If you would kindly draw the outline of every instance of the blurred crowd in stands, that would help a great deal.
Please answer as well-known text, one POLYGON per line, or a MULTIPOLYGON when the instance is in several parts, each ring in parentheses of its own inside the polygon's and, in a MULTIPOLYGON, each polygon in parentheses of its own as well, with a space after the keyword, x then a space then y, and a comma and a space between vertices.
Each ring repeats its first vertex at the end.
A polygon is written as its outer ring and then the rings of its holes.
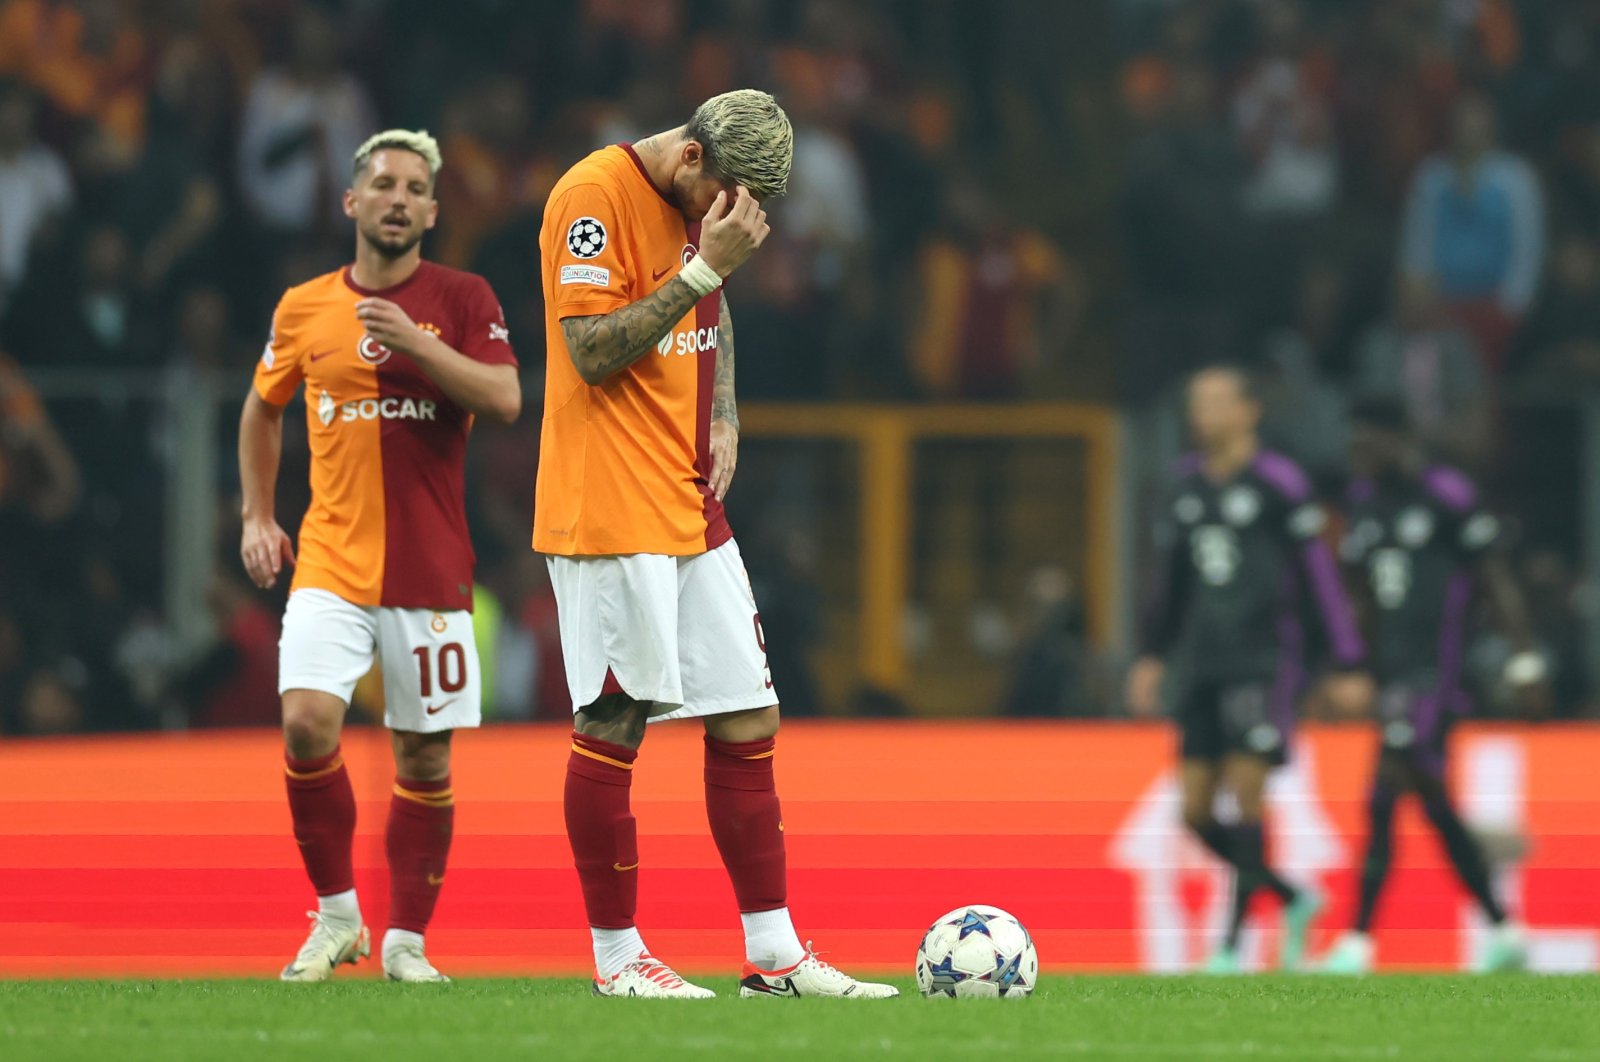
MULTIPOLYGON (((352 236, 338 205, 355 146, 376 127, 428 127, 442 140, 441 219, 427 254, 489 277, 508 314, 529 400, 520 424, 476 433, 468 497, 480 558, 479 625, 498 718, 563 718, 567 711, 544 565, 527 550, 543 361, 535 242, 545 194, 564 169, 592 148, 678 125, 705 96, 748 83, 776 91, 797 126, 793 194, 773 211, 774 237, 729 288, 737 312, 743 401, 1075 399, 1114 403, 1163 427, 1151 437, 1179 444, 1172 395, 1187 371, 1220 357, 1257 366, 1267 382, 1270 437, 1335 490, 1343 467, 1346 403, 1364 393, 1398 396, 1438 454, 1472 471, 1524 529, 1518 558, 1570 713, 1585 710, 1580 401, 1600 386, 1600 6, 1586 0, 656 0, 342 0, 0 0, 0 731, 28 732, 273 722, 277 600, 250 591, 238 570, 232 420, 279 292, 348 259, 352 236), (215 467, 221 497, 210 638, 176 646, 163 606, 166 479, 177 456, 169 409, 214 384, 223 388, 215 467)), ((1086 645, 1073 581, 1058 562, 1031 571, 988 648, 1012 664, 993 710, 1055 714, 1111 711, 1105 661, 1086 645)), ((772 493, 744 480, 732 498, 789 711, 827 710, 810 654, 823 635, 816 542, 800 522, 757 510, 772 493)), ((289 417, 279 512, 292 520, 305 505, 303 440, 289 417)), ((980 567, 1007 547, 985 534, 980 567)))

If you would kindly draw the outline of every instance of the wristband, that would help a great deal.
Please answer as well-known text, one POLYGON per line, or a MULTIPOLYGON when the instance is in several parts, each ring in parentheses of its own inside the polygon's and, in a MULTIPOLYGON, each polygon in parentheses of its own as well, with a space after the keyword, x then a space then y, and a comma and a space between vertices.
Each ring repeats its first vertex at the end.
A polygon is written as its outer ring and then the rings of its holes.
POLYGON ((697 254, 688 262, 684 264, 678 275, 701 297, 707 296, 718 289, 723 284, 723 277, 697 254))
POLYGON ((1543 681, 1547 676, 1548 670, 1546 662, 1542 655, 1535 651, 1530 650, 1516 653, 1507 660, 1504 671, 1505 680, 1512 686, 1523 687, 1543 681))

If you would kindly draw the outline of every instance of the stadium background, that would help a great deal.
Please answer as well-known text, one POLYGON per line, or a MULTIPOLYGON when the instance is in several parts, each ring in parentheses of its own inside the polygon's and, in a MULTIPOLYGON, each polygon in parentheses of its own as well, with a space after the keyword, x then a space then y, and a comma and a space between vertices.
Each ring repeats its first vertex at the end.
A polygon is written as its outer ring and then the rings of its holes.
MULTIPOLYGON (((479 621, 495 725, 462 743, 462 844, 438 934, 484 969, 581 968, 575 894, 551 813, 565 704, 549 588, 528 543, 543 358, 534 245, 545 190, 589 148, 677 124, 705 95, 747 83, 777 91, 798 126, 794 195, 774 209, 774 239, 729 286, 739 325, 743 453, 729 512, 749 562, 787 715, 815 716, 785 739, 784 788, 815 827, 794 845, 798 880, 852 901, 812 912, 845 961, 896 962, 944 896, 893 891, 956 858, 996 903, 1007 889, 1054 964, 1164 968, 1207 917, 1218 872, 1176 835, 1165 731, 1116 721, 1135 614, 1148 491, 1182 441, 1175 392, 1186 370, 1221 356, 1259 367, 1267 388, 1270 438, 1338 491, 1346 405, 1370 392, 1399 396, 1436 451, 1473 472, 1517 529, 1516 564, 1556 677, 1556 721, 1494 723, 1467 736, 1459 782, 1479 825, 1532 843, 1503 869, 1525 900, 1541 966, 1600 966, 1600 838, 1587 766, 1599 751, 1600 597, 1600 12, 1584 0, 1091 0, 1080 3, 603 0, 527 5, 501 0, 0 0, 0 765, 23 809, 0 828, 0 972, 254 970, 292 945, 298 896, 269 730, 276 717, 275 645, 281 598, 251 591, 238 567, 234 422, 278 292, 345 259, 351 238, 336 205, 354 145, 378 125, 428 126, 443 142, 442 217, 428 254, 487 275, 505 304, 530 401, 519 424, 474 433, 468 497, 480 560, 479 621), (1429 243, 1408 236, 1431 207, 1424 166, 1438 152, 1467 151, 1493 113, 1517 211, 1429 243), (226 951, 174 939, 159 910, 199 895, 226 951), (1097 718, 1104 722, 934 722, 957 715, 1097 718)), ((1329 724, 1308 737, 1301 767, 1281 782, 1277 835, 1291 865, 1346 892, 1365 770, 1366 729, 1329 724)), ((664 733, 641 780, 644 824, 666 826, 646 914, 692 937, 669 898, 720 888, 698 820, 675 804, 688 776, 664 733)), ((1429 841, 1417 839, 1384 920, 1385 959, 1456 966, 1473 933, 1429 841)), ((1486 630, 1472 652, 1483 716, 1508 714, 1494 676, 1508 649, 1486 630)), ((305 504, 303 436, 290 416, 279 513, 291 520, 305 504)), ((357 780, 380 792, 381 763, 369 749, 357 780)), ((382 711, 375 687, 358 696, 357 721, 382 711)))

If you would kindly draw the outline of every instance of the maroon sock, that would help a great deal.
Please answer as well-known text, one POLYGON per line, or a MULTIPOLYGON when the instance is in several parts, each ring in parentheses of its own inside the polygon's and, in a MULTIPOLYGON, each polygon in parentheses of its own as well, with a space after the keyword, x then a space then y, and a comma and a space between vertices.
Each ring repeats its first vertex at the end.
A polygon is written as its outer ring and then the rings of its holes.
POLYGON ((621 929, 633 927, 636 910, 639 856, 637 845, 636 821, 629 807, 635 750, 574 732, 567 771, 564 799, 566 827, 582 889, 589 923, 594 928, 621 929))
POLYGON ((356 804, 340 747, 332 752, 314 759, 298 760, 286 754, 286 785, 294 832, 309 877, 317 896, 328 896, 354 889, 352 848, 356 821, 356 804))
POLYGON ((773 767, 775 739, 743 743, 722 742, 707 735, 705 741, 705 771, 706 805, 711 831, 731 881, 741 913, 773 910, 786 906, 786 855, 780 804, 776 791, 773 767))
POLYGON ((426 781, 397 778, 393 789, 386 831, 386 850, 391 892, 389 927, 424 934, 429 923, 443 882, 453 833, 454 799, 449 775, 440 780, 426 781))

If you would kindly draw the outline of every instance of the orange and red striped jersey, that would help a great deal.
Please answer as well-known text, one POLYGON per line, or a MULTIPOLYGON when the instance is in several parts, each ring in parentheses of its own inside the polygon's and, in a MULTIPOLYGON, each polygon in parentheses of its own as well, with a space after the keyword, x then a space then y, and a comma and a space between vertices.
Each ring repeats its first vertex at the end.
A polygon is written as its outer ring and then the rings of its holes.
POLYGON ((446 610, 471 609, 474 560, 464 506, 464 455, 473 416, 452 400, 408 358, 373 341, 355 315, 355 303, 374 295, 395 302, 421 327, 467 357, 490 364, 516 364, 501 308, 486 280, 424 261, 407 281, 377 292, 358 287, 346 267, 288 290, 276 309, 271 337, 255 372, 255 389, 263 400, 282 407, 304 381, 311 460, 311 503, 301 524, 292 589, 319 588, 359 605, 446 610))
POLYGON ((595 387, 583 382, 569 356, 561 325, 563 318, 606 314, 647 297, 671 280, 698 251, 699 223, 687 224, 678 207, 655 186, 630 144, 601 149, 576 164, 555 186, 546 207, 540 238, 547 349, 545 405, 535 503, 534 550, 559 555, 658 554, 688 556, 716 548, 731 537, 722 505, 709 489, 711 407, 718 347, 720 292, 703 297, 646 356, 595 387))

